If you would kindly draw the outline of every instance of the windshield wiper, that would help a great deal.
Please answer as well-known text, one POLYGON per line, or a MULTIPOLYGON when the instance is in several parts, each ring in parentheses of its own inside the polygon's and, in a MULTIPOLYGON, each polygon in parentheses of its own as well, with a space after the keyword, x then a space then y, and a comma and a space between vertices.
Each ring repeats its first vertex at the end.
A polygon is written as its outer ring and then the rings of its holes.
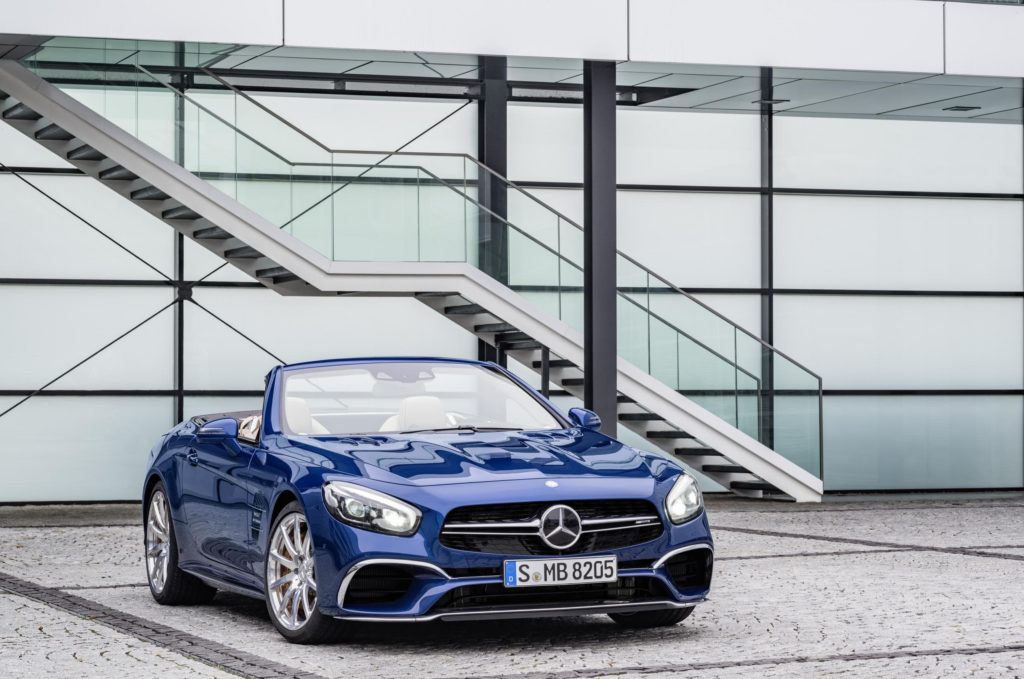
POLYGON ((461 431, 466 431, 475 433, 480 432, 509 431, 522 431, 522 428, 516 427, 502 427, 480 426, 465 425, 461 426, 457 426, 441 428, 430 428, 414 430, 400 431, 399 434, 434 433, 461 431))

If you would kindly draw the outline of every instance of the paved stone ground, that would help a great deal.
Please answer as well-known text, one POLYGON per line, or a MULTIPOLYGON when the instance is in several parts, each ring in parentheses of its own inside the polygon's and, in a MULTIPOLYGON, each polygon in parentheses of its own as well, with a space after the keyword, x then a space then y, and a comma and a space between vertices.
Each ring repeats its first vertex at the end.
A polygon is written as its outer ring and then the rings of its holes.
POLYGON ((144 586, 138 506, 0 507, 0 677, 332 677, 511 677, 518 679, 601 677, 1024 677, 1024 494, 975 496, 840 498, 815 506, 710 498, 709 513, 716 540, 717 563, 712 598, 678 627, 651 631, 623 631, 602 617, 497 622, 370 626, 350 642, 325 648, 288 645, 274 632, 261 603, 221 593, 211 605, 188 608, 159 607, 144 586))

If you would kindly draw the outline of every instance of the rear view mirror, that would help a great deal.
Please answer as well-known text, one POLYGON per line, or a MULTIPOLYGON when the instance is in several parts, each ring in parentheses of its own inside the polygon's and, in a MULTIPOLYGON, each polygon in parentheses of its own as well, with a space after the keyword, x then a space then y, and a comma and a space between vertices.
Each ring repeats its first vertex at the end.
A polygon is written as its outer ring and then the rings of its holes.
POLYGON ((209 421, 200 428, 197 434, 197 438, 201 440, 210 442, 227 440, 236 438, 238 433, 238 422, 232 418, 222 418, 215 420, 209 421))
POLYGON ((568 411, 568 415, 571 422, 578 427, 585 429, 596 430, 600 428, 602 423, 600 418, 595 412, 582 408, 573 408, 568 411))

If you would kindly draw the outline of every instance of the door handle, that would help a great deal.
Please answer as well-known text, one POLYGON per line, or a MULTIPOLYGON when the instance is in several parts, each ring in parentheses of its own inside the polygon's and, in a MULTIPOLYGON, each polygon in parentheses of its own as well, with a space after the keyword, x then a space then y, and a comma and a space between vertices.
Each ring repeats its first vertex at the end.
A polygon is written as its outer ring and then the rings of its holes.
POLYGON ((189 464, 193 466, 197 466, 199 462, 198 454, 194 450, 190 450, 186 456, 186 459, 189 464))

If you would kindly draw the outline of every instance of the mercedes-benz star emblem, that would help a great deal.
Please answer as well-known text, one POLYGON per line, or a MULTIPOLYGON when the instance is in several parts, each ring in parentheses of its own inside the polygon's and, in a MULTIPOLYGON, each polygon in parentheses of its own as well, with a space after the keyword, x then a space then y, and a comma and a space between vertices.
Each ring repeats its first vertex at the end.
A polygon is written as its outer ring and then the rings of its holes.
POLYGON ((557 550, 563 550, 573 546, 578 540, 582 532, 582 522, 577 512, 569 506, 563 505, 554 505, 545 510, 540 519, 539 535, 542 541, 550 547, 557 550))

